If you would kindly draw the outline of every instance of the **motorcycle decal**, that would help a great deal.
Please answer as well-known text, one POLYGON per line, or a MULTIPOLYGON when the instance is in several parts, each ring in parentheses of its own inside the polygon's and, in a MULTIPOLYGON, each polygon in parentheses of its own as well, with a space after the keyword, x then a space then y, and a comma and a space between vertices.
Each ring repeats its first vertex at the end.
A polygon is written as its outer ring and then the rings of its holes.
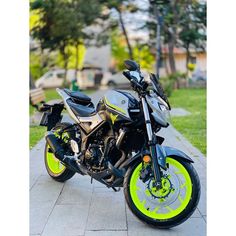
POLYGON ((112 124, 114 124, 118 116, 119 115, 115 115, 112 113, 110 113, 110 117, 112 122, 112 124))
POLYGON ((128 110, 129 102, 129 98, 125 96, 125 95, 114 90, 110 91, 108 91, 104 96, 104 102, 107 107, 129 119, 130 119, 129 113, 128 110))

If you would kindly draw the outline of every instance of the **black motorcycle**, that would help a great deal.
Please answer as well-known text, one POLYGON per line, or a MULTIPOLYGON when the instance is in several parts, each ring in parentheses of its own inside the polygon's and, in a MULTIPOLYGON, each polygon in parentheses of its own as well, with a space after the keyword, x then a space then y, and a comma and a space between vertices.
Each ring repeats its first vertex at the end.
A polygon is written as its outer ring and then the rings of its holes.
POLYGON ((130 59, 124 62, 126 69, 123 74, 130 82, 132 89, 137 93, 139 100, 126 91, 112 90, 105 93, 95 108, 90 98, 81 92, 74 92, 67 89, 57 89, 58 94, 62 97, 63 102, 52 105, 44 104, 43 108, 44 112, 40 124, 47 127, 45 154, 45 164, 48 174, 56 181, 63 182, 69 179, 76 173, 89 176, 117 192, 120 187, 124 187, 124 194, 128 205, 133 214, 143 221, 159 228, 170 228, 183 222, 191 216, 196 208, 200 197, 200 185, 199 178, 192 164, 192 159, 180 150, 162 145, 164 138, 157 135, 160 129, 168 127, 168 113, 171 108, 169 103, 158 80, 154 74, 150 74, 150 79, 146 82, 138 64, 130 59), (74 123, 61 123, 63 109, 67 110, 74 123))

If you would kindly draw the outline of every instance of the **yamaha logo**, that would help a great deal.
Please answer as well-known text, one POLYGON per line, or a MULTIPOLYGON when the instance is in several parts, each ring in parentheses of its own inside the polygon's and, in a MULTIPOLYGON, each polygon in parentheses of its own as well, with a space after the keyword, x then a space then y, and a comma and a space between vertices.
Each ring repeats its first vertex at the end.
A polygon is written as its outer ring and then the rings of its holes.
POLYGON ((127 101, 123 100, 122 99, 121 104, 125 104, 126 102, 127 101))

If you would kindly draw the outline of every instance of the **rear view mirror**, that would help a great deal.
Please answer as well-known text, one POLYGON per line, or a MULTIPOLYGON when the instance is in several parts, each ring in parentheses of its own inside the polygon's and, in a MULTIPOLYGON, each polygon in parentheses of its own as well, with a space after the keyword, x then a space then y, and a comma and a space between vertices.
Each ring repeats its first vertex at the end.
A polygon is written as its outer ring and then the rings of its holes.
POLYGON ((140 69, 140 65, 134 61, 130 60, 126 60, 125 59, 124 64, 127 70, 128 69, 130 71, 139 71, 140 69))

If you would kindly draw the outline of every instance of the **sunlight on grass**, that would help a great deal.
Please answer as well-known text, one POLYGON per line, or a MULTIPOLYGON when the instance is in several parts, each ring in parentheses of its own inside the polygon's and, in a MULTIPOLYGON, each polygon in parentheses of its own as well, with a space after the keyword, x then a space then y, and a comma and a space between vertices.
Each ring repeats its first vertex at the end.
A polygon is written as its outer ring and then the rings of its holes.
POLYGON ((175 128, 180 132, 196 147, 204 154, 206 154, 206 96, 206 89, 182 89, 178 90, 175 90, 169 100, 172 107, 181 107, 190 112, 191 112, 191 115, 183 117, 172 117, 172 123, 175 128))
POLYGON ((30 141, 29 145, 31 150, 37 143, 40 139, 42 139, 46 131, 46 127, 38 126, 31 126, 30 129, 30 141))

